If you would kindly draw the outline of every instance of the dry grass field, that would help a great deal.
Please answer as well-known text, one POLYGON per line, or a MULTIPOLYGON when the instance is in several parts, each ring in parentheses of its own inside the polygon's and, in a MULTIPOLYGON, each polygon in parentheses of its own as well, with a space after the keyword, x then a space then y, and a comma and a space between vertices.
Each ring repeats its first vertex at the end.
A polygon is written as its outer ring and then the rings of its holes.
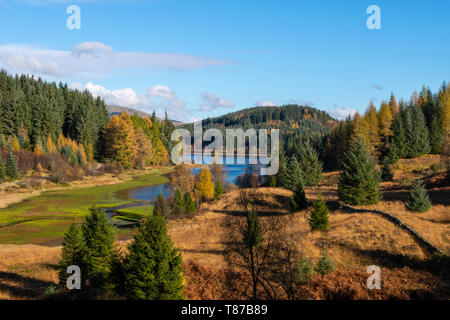
MULTIPOLYGON (((416 241, 412 235, 381 216, 371 213, 360 213, 348 212, 337 206, 336 182, 337 172, 326 174, 323 183, 306 191, 308 199, 313 200, 321 196, 326 200, 330 208, 330 226, 327 232, 311 232, 307 219, 311 209, 291 213, 287 210, 290 191, 277 188, 260 188, 259 192, 263 195, 264 203, 259 212, 264 216, 275 215, 282 217, 287 235, 294 240, 298 248, 307 257, 316 263, 325 245, 335 264, 335 271, 324 276, 318 275, 302 288, 302 298, 311 299, 450 299, 449 269, 445 270, 416 241), (370 291, 366 287, 366 268, 370 265, 379 265, 382 272, 382 289, 370 291)), ((175 244, 182 251, 186 281, 185 296, 189 299, 220 299, 247 298, 248 290, 243 283, 243 274, 230 274, 226 269, 223 243, 226 238, 222 224, 227 216, 239 213, 241 209, 238 204, 239 190, 231 190, 218 201, 203 204, 199 211, 194 217, 169 219, 169 231, 175 244)), ((0 299, 34 299, 42 297, 43 290, 57 280, 56 268, 60 247, 49 247, 30 245, 0 245, 0 299)), ((402 181, 382 184, 384 198, 379 204, 363 208, 380 210, 397 216, 435 246, 450 255, 450 211, 449 207, 450 187, 435 185, 436 175, 429 177, 422 173, 429 189, 433 207, 425 213, 413 213, 405 209, 404 201, 409 189, 402 181)), ((407 174, 396 169, 396 176, 402 174, 404 179, 415 179, 414 173, 407 174)))

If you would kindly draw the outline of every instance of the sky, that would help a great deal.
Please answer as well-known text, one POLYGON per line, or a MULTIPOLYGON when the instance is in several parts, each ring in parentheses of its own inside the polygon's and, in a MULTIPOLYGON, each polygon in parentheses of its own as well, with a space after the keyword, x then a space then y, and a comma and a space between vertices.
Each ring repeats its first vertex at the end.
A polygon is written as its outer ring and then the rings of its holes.
POLYGON ((139 109, 150 113, 154 110, 161 117, 166 109, 173 120, 191 121, 219 115, 258 105, 275 106, 292 103, 312 106, 327 111, 338 119, 358 111, 363 113, 372 99, 377 106, 393 92, 397 98, 409 98, 414 90, 420 90, 423 84, 436 92, 444 80, 450 82, 450 1, 372 0, 313 1, 265 0, 77 0, 0 0, 0 67, 11 73, 27 73, 48 81, 67 82, 73 88, 87 90, 111 104, 139 109), (366 11, 371 4, 380 7, 380 29, 368 29, 367 20, 375 13, 366 11), (80 28, 68 29, 67 24, 75 12, 67 10, 72 4, 80 8, 80 28))

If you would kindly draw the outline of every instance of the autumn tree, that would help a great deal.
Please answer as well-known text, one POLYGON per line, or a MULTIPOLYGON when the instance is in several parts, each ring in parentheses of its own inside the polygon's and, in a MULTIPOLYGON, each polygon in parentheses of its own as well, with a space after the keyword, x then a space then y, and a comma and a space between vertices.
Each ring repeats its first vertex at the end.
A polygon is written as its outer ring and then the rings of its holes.
POLYGON ((211 173, 209 169, 207 168, 202 168, 198 178, 198 180, 195 184, 195 194, 198 199, 206 200, 210 200, 214 198, 214 185, 211 178, 211 173))
POLYGON ((134 131, 131 121, 129 117, 121 115, 122 116, 113 116, 103 131, 105 152, 105 157, 116 161, 121 164, 125 168, 131 168, 134 164, 136 148, 136 143, 134 131))
POLYGON ((384 100, 381 104, 380 109, 378 113, 379 121, 379 128, 381 143, 381 154, 385 154, 389 147, 390 138, 392 137, 393 133, 392 129, 393 117, 392 113, 391 108, 384 100))
POLYGON ((175 166, 173 171, 169 174, 169 183, 173 188, 175 190, 179 190, 184 193, 193 191, 194 185, 194 177, 191 169, 186 166, 188 165, 180 164, 175 166))

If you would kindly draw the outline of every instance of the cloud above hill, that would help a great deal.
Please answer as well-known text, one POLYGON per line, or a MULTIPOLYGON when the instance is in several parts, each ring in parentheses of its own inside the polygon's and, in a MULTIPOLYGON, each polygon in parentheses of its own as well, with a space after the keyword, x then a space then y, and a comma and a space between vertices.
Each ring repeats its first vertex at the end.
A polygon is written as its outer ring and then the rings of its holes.
POLYGON ((96 79, 114 75, 123 72, 143 71, 158 68, 180 71, 222 65, 225 61, 183 54, 173 53, 139 52, 114 51, 111 47, 100 42, 85 42, 75 46, 72 51, 50 49, 36 46, 20 44, 0 45, 0 67, 12 73, 25 73, 40 76, 48 76, 58 78, 65 78, 96 79))

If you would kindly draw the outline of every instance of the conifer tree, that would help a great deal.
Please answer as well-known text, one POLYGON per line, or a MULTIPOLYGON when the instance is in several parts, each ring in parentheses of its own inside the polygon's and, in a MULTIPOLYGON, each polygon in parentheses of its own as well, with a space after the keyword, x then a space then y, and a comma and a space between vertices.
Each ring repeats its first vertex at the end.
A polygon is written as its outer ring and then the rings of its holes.
POLYGON ((316 151, 309 143, 305 143, 299 150, 299 164, 303 181, 305 186, 314 186, 318 184, 323 178, 322 172, 323 168, 323 164, 319 159, 318 155, 316 151))
POLYGON ((381 179, 379 171, 377 171, 375 162, 371 157, 366 147, 361 140, 357 140, 345 153, 341 166, 342 169, 339 177, 338 192, 340 200, 346 203, 354 205, 365 205, 378 203, 381 197, 378 188, 381 179))
POLYGON ((212 181, 211 174, 210 170, 207 168, 203 168, 200 173, 198 180, 195 184, 195 193, 199 200, 201 199, 206 200, 210 200, 214 198, 214 185, 212 181))
POLYGON ((154 214, 158 215, 165 216, 168 214, 166 202, 166 200, 163 195, 161 191, 159 193, 156 201, 155 202, 154 210, 154 214))
POLYGON ((299 182, 303 183, 302 178, 302 174, 300 165, 296 157, 293 155, 290 159, 287 165, 286 172, 284 179, 284 188, 288 189, 289 190, 294 191, 299 182))
POLYGON ((314 201, 313 206, 310 217, 308 220, 311 228, 313 230, 327 230, 329 225, 328 208, 326 205, 325 201, 321 198, 317 199, 319 200, 314 201))
POLYGON ((390 165, 390 161, 388 157, 385 157, 383 160, 382 164, 381 173, 381 177, 382 181, 386 182, 389 181, 393 181, 393 174, 390 165))
POLYGON ((431 150, 429 140, 429 134, 422 111, 418 106, 411 105, 402 110, 402 122, 404 126, 405 130, 406 152, 406 157, 411 158, 420 156, 424 154, 428 154, 431 150))
POLYGON ((6 173, 5 166, 3 162, 1 155, 0 157, 0 180, 5 178, 6 177, 6 173))
POLYGON ((173 246, 171 239, 168 234, 166 222, 164 217, 157 214, 146 217, 140 226, 138 232, 134 237, 133 241, 129 246, 129 253, 125 259, 124 288, 126 298, 133 300, 178 300, 183 299, 183 289, 184 281, 182 271, 182 260, 181 255, 177 249, 173 246))
POLYGON ((214 185, 214 199, 220 199, 223 193, 224 193, 224 189, 223 184, 221 180, 218 180, 214 185))
POLYGON ((396 117, 398 115, 399 111, 399 107, 395 97, 393 93, 392 92, 390 98, 389 102, 389 106, 391 110, 393 117, 396 117))
POLYGON ((184 213, 185 209, 184 197, 182 193, 179 189, 177 189, 174 197, 176 209, 177 213, 181 214, 184 213))
POLYGON ((6 143, 4 137, 2 133, 0 133, 0 149, 4 149, 6 147, 6 143))
POLYGON ((19 151, 20 149, 20 145, 19 141, 15 135, 12 140, 11 150, 15 151, 19 151))
POLYGON ((422 181, 418 179, 412 186, 410 192, 409 199, 406 205, 407 209, 418 212, 424 212, 428 210, 431 206, 431 202, 429 198, 428 194, 422 181))
POLYGON ((304 188, 302 181, 299 181, 293 193, 293 196, 290 201, 290 207, 291 211, 296 211, 304 209, 308 206, 308 204, 305 193, 304 188))
POLYGON ((282 143, 280 143, 279 154, 279 169, 276 175, 276 180, 277 186, 282 187, 284 186, 286 174, 286 169, 287 171, 286 165, 287 167, 286 161, 286 157, 284 152, 284 148, 282 143))
POLYGON ((191 214, 195 212, 196 208, 195 202, 193 200, 190 192, 186 192, 184 196, 184 202, 185 208, 187 213, 191 214))
MULTIPOLYGON (((58 266, 59 270, 59 282, 61 286, 65 286, 67 278, 70 274, 67 274, 67 267, 73 265, 79 266, 83 273, 84 265, 85 247, 81 225, 77 223, 72 223, 69 228, 66 232, 64 236, 63 245, 62 249, 61 256, 58 266)), ((81 275, 83 280, 84 274, 81 275)))
POLYGON ((105 214, 99 210, 95 206, 90 209, 90 213, 86 216, 85 221, 82 226, 82 231, 85 244, 84 265, 85 267, 83 271, 84 275, 84 279, 88 279, 90 289, 97 292, 101 292, 110 285, 110 279, 113 267, 117 259, 117 255, 115 245, 115 232, 114 228, 107 218, 105 214))
POLYGON ((15 158, 13 153, 10 153, 6 164, 6 174, 9 178, 13 179, 17 179, 19 177, 19 173, 15 158))
POLYGON ((389 144, 390 138, 393 134, 392 128, 393 118, 392 112, 390 107, 384 100, 381 104, 380 109, 378 113, 379 121, 379 129, 381 141, 381 154, 386 154, 389 144))
POLYGON ((391 143, 391 148, 394 144, 396 151, 396 153, 398 158, 402 158, 406 157, 407 153, 406 144, 406 139, 405 132, 402 121, 402 118, 399 113, 395 118, 393 122, 393 135, 391 143))
POLYGON ((430 141, 431 153, 436 154, 440 154, 442 150, 442 146, 444 139, 445 136, 443 128, 440 121, 439 114, 434 113, 432 116, 429 133, 430 141))
POLYGON ((249 249, 254 249, 258 247, 263 241, 261 229, 259 220, 259 216, 257 212, 253 210, 248 212, 246 219, 245 230, 243 233, 243 242, 245 246, 249 249))

